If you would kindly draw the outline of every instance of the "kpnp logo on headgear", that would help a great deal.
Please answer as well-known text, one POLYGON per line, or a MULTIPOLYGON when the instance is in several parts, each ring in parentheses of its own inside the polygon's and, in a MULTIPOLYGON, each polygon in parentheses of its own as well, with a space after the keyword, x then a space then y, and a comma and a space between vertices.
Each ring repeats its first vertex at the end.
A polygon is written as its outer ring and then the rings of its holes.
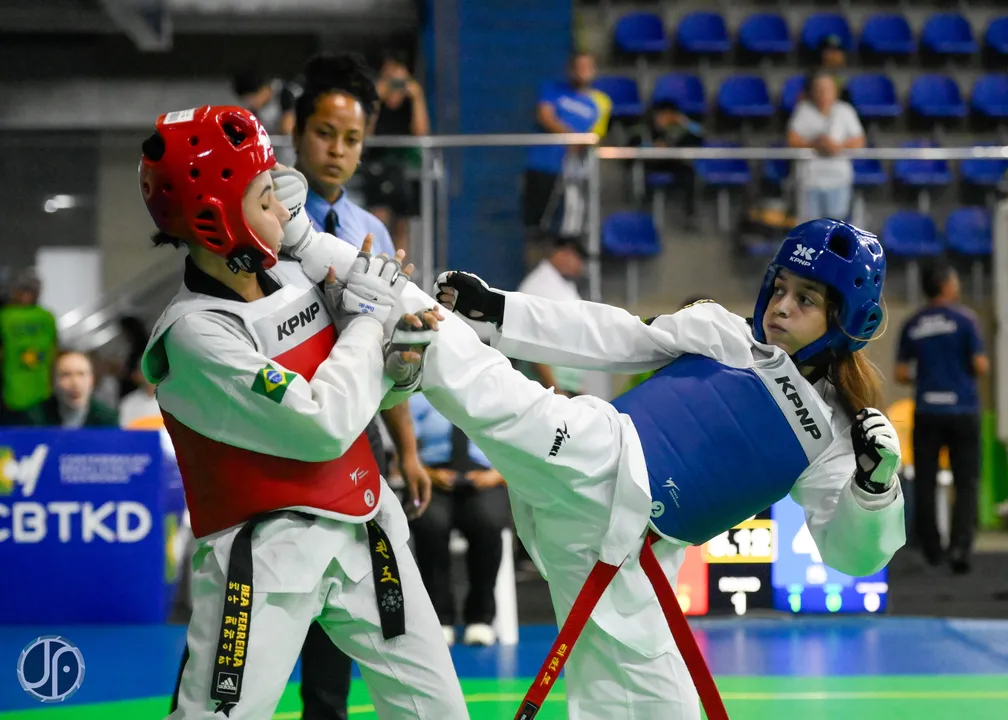
POLYGON ((81 651, 67 639, 59 636, 52 635, 40 637, 28 644, 22 651, 17 664, 18 681, 25 691, 43 703, 56 703, 66 701, 81 687, 85 672, 85 667, 81 651))
POLYGON ((30 455, 17 458, 10 447, 0 447, 0 496, 13 494, 16 485, 21 486, 21 494, 25 497, 31 497, 35 491, 36 486, 48 454, 48 445, 42 444, 35 447, 30 455))
POLYGON ((816 250, 810 247, 806 247, 799 243, 796 248, 792 253, 790 260, 804 266, 810 266, 816 255, 816 250))

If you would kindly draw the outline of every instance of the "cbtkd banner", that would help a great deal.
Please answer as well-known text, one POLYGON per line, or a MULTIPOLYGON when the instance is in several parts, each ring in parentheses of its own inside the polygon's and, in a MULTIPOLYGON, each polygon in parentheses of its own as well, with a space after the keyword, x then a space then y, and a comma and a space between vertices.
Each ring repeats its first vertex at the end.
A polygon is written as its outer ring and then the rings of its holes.
POLYGON ((0 430, 0 566, 4 590, 0 594, 0 624, 164 622, 175 592, 179 574, 171 549, 184 512, 184 493, 175 460, 164 455, 158 431, 44 429, 0 430))

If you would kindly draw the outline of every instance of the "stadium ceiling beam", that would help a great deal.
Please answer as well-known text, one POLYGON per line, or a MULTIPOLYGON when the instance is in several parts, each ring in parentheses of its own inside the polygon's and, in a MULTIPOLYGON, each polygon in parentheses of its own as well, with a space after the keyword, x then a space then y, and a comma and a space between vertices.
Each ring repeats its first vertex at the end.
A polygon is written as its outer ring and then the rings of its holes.
POLYGON ((163 52, 171 49, 173 37, 171 19, 167 3, 163 0, 99 0, 109 18, 130 38, 139 50, 147 52, 163 52))

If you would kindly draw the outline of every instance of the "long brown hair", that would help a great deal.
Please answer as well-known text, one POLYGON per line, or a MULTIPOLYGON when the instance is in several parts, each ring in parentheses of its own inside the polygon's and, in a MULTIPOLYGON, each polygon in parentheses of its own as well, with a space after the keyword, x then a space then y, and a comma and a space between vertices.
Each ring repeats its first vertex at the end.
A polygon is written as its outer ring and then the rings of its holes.
POLYGON ((831 364, 828 375, 830 382, 835 386, 843 406, 852 420, 860 410, 868 407, 879 408, 883 401, 882 378, 881 372, 867 357, 861 349, 838 358, 831 364))
MULTIPOLYGON (((867 357, 861 349, 850 353, 846 353, 835 359, 829 366, 827 376, 836 389, 842 405, 852 420, 859 411, 868 407, 880 409, 884 399, 882 383, 882 373, 867 357)), ((831 291, 827 311, 829 323, 838 323, 839 303, 831 291)))

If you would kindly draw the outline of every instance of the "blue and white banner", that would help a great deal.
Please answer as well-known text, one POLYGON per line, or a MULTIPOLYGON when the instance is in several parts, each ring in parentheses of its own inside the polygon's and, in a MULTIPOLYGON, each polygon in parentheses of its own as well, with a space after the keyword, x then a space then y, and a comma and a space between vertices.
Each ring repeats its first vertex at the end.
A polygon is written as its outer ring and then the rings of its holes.
POLYGON ((164 456, 158 431, 66 430, 44 429, 0 431, 0 565, 4 580, 0 600, 0 624, 164 622, 180 575, 170 549, 184 513, 184 494, 175 459, 164 456))

